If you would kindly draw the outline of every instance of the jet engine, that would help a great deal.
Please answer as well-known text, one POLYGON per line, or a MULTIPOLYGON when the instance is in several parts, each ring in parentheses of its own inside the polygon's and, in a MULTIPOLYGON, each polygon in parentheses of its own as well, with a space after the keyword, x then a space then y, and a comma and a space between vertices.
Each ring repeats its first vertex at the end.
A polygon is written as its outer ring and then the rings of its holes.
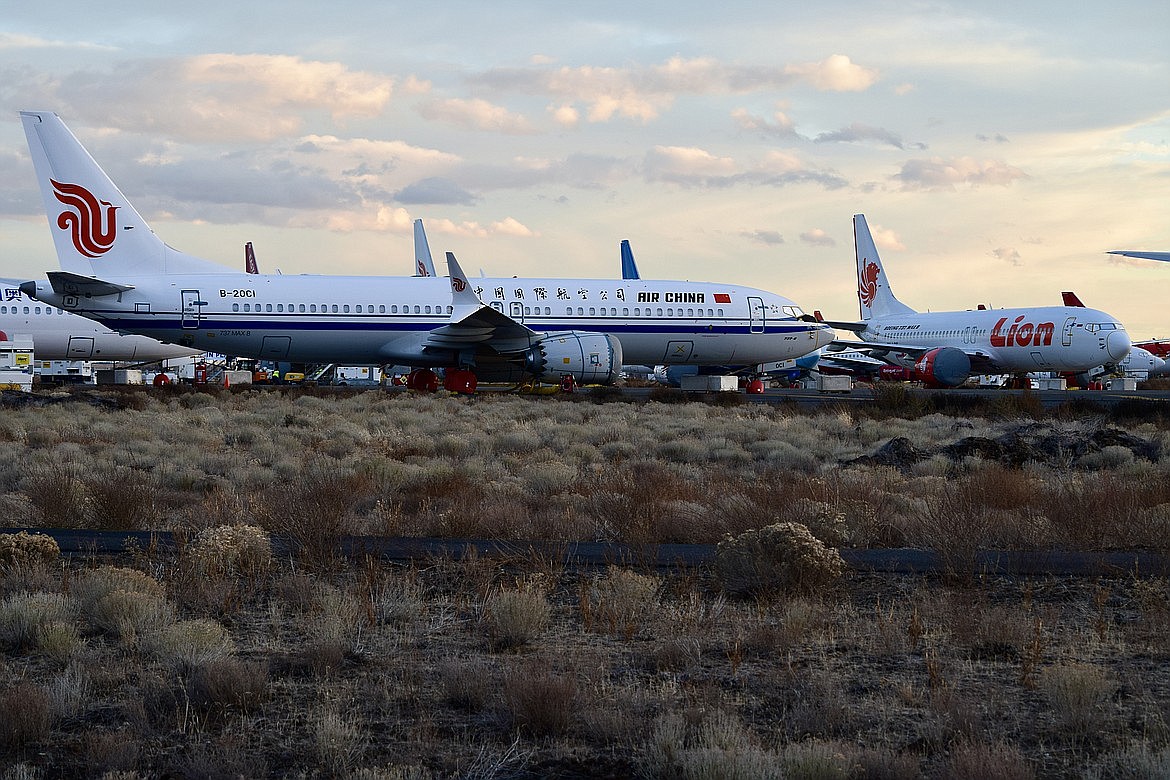
POLYGON ((969 379, 971 368, 970 359, 962 350, 952 347, 939 347, 924 353, 914 364, 914 378, 923 382, 929 387, 957 387, 969 379))
POLYGON ((622 350, 620 342, 615 336, 592 332, 567 331, 544 335, 524 353, 524 370, 538 379, 548 381, 557 381, 569 374, 580 384, 596 383, 609 384, 619 379, 622 363, 622 350))

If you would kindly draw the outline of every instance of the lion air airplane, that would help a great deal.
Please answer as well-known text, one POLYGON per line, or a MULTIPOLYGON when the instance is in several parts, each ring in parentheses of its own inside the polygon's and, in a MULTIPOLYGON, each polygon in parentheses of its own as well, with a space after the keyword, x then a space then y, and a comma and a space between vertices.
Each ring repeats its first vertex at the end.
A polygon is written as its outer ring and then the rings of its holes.
MULTIPOLYGON (((22 119, 62 270, 48 272, 48 281, 25 281, 21 293, 122 330, 221 354, 296 362, 388 363, 445 368, 447 388, 470 393, 478 380, 559 379, 569 376, 579 382, 611 382, 619 376, 623 359, 633 363, 760 363, 802 355, 832 341, 831 329, 805 317, 792 300, 760 290, 728 284, 673 281, 570 279, 468 279, 451 253, 446 254, 451 278, 241 274, 174 249, 162 242, 55 113, 21 112, 22 119)), ((421 386, 431 388, 433 372, 421 386)))
POLYGON ((965 382, 971 374, 1006 374, 1039 371, 1081 372, 1105 364, 1115 364, 1127 356, 1132 342, 1120 321, 1102 311, 1081 307, 1057 306, 1020 308, 918 313, 895 298, 863 215, 854 215, 854 225, 858 292, 862 322, 830 322, 834 327, 855 332, 861 340, 834 342, 848 348, 863 348, 874 356, 913 370, 915 378, 935 387, 955 387, 965 382))

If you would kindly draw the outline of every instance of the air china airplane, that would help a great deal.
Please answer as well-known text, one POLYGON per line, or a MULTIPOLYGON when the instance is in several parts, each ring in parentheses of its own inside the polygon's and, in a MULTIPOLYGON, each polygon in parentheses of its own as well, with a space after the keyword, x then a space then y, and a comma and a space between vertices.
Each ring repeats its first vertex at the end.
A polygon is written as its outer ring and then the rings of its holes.
POLYGON ((1078 372, 1124 359, 1130 350, 1131 341, 1120 321, 1100 311, 1081 307, 1058 306, 919 313, 897 300, 892 291, 863 214, 854 216, 856 260, 861 322, 830 322, 834 327, 855 332, 861 341, 834 341, 848 349, 864 348, 873 356, 913 370, 915 377, 935 387, 955 387, 966 381, 971 374, 1004 374, 1037 371, 1065 371, 1078 372))
POLYGON ((714 283, 577 279, 476 279, 473 286, 451 253, 446 253, 451 278, 241 274, 164 245, 55 113, 21 112, 62 270, 48 272, 48 281, 29 281, 19 287, 25 295, 125 331, 222 354, 297 362, 396 363, 423 368, 444 367, 448 389, 472 392, 478 379, 506 381, 529 377, 557 380, 570 375, 578 382, 611 382, 619 376, 623 359, 633 363, 760 363, 802 355, 832 341, 831 329, 808 320, 792 300, 753 288, 714 283))
POLYGON ((88 319, 30 299, 23 295, 19 288, 20 280, 0 279, 0 338, 26 334, 32 337, 36 360, 88 360, 121 361, 142 363, 198 355, 201 351, 162 342, 139 335, 123 335, 88 319))

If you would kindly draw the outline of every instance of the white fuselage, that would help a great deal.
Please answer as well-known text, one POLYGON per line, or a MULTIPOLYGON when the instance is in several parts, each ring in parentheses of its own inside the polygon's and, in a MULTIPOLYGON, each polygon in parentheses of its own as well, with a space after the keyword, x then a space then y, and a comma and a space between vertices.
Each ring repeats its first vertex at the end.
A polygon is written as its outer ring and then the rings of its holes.
MULTIPOLYGON (((953 347, 980 358, 971 362, 978 373, 1011 373, 1041 370, 1060 371, 1081 371, 1123 359, 1130 350, 1130 338, 1121 323, 1109 315, 1088 307, 1043 307, 888 315, 868 320, 866 329, 858 333, 863 341, 918 348, 953 347)), ((886 356, 907 368, 914 365, 918 352, 901 352, 893 346, 886 356)))
POLYGON ((31 336, 34 344, 34 354, 37 360, 83 360, 149 362, 198 354, 198 350, 165 343, 140 335, 123 335, 94 321, 26 297, 18 289, 19 282, 9 280, 0 283, 0 330, 10 338, 18 334, 31 336))
MULTIPOLYGON (((103 279, 134 287, 117 295, 59 295, 45 282, 37 282, 36 298, 96 320, 116 330, 223 354, 300 362, 443 364, 448 358, 422 349, 429 333, 449 322, 452 309, 451 279, 446 278, 222 274, 175 274, 129 277, 110 276, 103 279)), ((614 335, 621 343, 624 362, 650 364, 758 363, 800 356, 830 342, 833 333, 826 326, 798 319, 801 311, 786 297, 751 288, 713 283, 637 280, 480 278, 469 281, 484 302, 536 332, 585 331, 614 335)))

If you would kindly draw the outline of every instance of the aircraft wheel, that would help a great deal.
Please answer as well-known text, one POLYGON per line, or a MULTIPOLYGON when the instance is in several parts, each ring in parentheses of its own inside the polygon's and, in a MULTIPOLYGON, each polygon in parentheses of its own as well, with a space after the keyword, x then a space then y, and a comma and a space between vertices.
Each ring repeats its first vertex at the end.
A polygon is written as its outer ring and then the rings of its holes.
POLYGON ((449 369, 446 373, 446 377, 444 381, 444 388, 449 391, 464 394, 474 394, 477 384, 477 379, 475 375, 472 371, 464 369, 449 369))

